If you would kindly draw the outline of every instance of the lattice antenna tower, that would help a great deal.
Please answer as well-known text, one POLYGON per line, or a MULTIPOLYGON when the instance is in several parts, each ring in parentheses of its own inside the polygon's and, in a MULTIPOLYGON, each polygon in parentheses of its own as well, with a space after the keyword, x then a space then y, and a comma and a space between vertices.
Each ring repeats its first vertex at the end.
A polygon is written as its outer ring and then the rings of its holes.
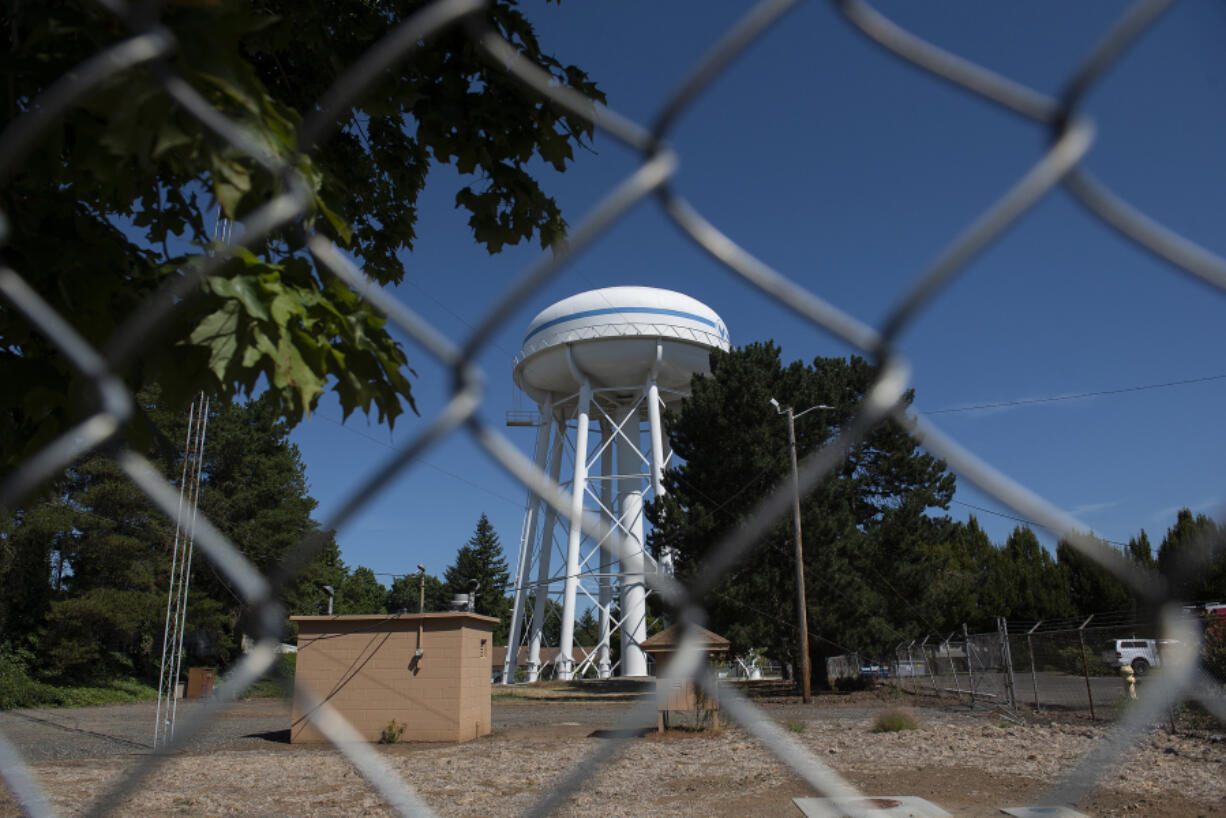
POLYGON ((173 736, 179 696, 178 687, 181 671, 191 564, 194 547, 194 530, 200 491, 209 402, 203 391, 190 406, 180 481, 179 507, 172 549, 172 561, 161 660, 154 739, 154 747, 167 743, 173 736))
POLYGON ((687 295, 659 288, 622 286, 580 293, 546 308, 530 324, 514 369, 515 383, 539 406, 536 421, 517 413, 508 423, 536 426, 535 460, 537 468, 570 489, 570 519, 598 516, 630 546, 617 561, 606 541, 596 542, 529 491, 519 549, 512 620, 502 682, 514 682, 522 645, 527 681, 537 681, 551 660, 558 678, 569 679, 594 671, 600 678, 647 675, 647 660, 640 644, 647 638, 645 574, 660 571, 671 573, 671 554, 654 559, 645 550, 644 504, 663 493, 662 474, 671 456, 661 419, 663 407, 687 395, 693 374, 707 373, 711 349, 729 350, 727 327, 713 310, 687 295), (597 646, 581 658, 574 654, 574 621, 579 607, 592 608, 598 615, 597 646), (550 596, 560 597, 561 629, 555 658, 542 652, 550 596), (610 650, 614 633, 620 636, 620 660, 610 650))

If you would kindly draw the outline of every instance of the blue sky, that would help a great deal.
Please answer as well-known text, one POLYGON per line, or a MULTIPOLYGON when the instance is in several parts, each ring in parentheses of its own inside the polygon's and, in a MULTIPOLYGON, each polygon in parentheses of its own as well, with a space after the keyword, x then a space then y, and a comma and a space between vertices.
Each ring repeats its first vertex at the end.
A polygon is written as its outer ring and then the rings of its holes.
MULTIPOLYGON (((1144 527, 1156 545, 1181 505, 1214 515, 1226 494, 1223 455, 1226 450, 1223 295, 1147 255, 1057 189, 979 257, 928 307, 902 338, 921 412, 1208 379, 1200 382, 1077 399, 935 414, 929 418, 960 443, 1108 539, 1125 541, 1144 527)), ((683 163, 674 185, 706 218, 768 264, 863 321, 876 325, 937 254, 1041 156, 1048 139, 1043 129, 913 68, 861 36, 827 4, 807 3, 794 10, 717 80, 679 122, 671 140, 683 163)), ((1226 254, 1222 218, 1226 211, 1226 7, 1212 0, 1189 0, 1172 8, 1089 96, 1086 109, 1099 130, 1085 165, 1105 183, 1154 218, 1219 254, 1226 254)), ((578 291, 626 283, 680 290, 709 304, 726 322, 734 345, 774 338, 788 360, 854 352, 760 294, 697 250, 649 200, 628 215, 517 313, 480 357, 488 389, 481 416, 501 427, 506 410, 533 408, 513 387, 510 368, 528 322, 544 307, 578 291)), ((408 469, 338 533, 345 561, 384 574, 407 574, 419 563, 440 574, 486 512, 513 562, 523 513, 524 490, 461 433, 408 469)), ((585 69, 607 91, 610 108, 645 125, 694 64, 743 12, 738 3, 569 1, 559 6, 524 3, 545 48, 585 69)), ((878 7, 903 27, 999 73, 1052 95, 1124 6, 1118 2, 893 4, 878 7)), ((465 180, 440 167, 419 203, 419 241, 396 295, 452 339, 462 339, 540 252, 529 245, 490 256, 475 246, 452 197, 465 180)), ((408 341, 421 418, 404 418, 393 432, 357 414, 340 427, 341 409, 329 399, 294 432, 323 519, 370 468, 438 411, 446 399, 447 373, 408 341)), ((573 225, 638 164, 639 158, 601 134, 564 175, 536 168, 573 225)), ((997 543, 1003 542, 1015 521, 973 508, 1013 513, 960 480, 953 516, 976 515, 997 543)), ((533 431, 508 427, 506 435, 530 454, 533 431)))

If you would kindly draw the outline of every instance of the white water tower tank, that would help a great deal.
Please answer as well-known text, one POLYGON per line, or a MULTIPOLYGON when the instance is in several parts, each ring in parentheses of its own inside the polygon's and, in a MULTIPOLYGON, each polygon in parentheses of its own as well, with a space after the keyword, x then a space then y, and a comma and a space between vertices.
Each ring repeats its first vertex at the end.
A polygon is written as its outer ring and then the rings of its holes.
POLYGON ((618 286, 580 293, 558 302, 540 312, 529 326, 514 370, 516 384, 540 405, 549 391, 559 398, 580 391, 581 379, 566 360, 569 346, 578 371, 590 378, 594 389, 606 385, 643 385, 655 364, 658 346, 661 358, 656 377, 658 386, 674 399, 688 390, 692 375, 708 372, 708 359, 711 348, 729 349, 728 333, 722 320, 711 308, 691 297, 675 291, 639 286, 618 286))
POLYGON ((720 316, 700 301, 675 291, 639 286, 619 286, 579 293, 545 308, 529 325, 514 367, 514 381, 540 408, 535 464, 571 490, 571 518, 600 513, 638 547, 638 553, 614 566, 611 555, 530 495, 526 506, 511 630, 503 679, 512 682, 522 641, 528 642, 527 678, 534 682, 542 668, 540 646, 550 587, 562 583, 561 635, 556 667, 560 679, 595 667, 602 678, 611 674, 609 634, 620 631, 622 650, 620 676, 645 675, 647 659, 638 646, 646 637, 644 572, 659 569, 644 551, 643 499, 662 494, 661 477, 667 461, 660 408, 687 395, 693 375, 708 373, 711 350, 730 350, 728 332, 720 316), (573 625, 580 590, 583 598, 598 600, 599 630, 597 649, 580 658, 573 654, 573 625), (566 542, 564 571, 550 570, 554 542, 566 542), (574 451, 572 474, 563 475, 561 464, 574 451), (535 596, 535 611, 529 620, 525 608, 529 593, 535 596), (613 599, 613 579, 618 580, 618 600, 613 599))

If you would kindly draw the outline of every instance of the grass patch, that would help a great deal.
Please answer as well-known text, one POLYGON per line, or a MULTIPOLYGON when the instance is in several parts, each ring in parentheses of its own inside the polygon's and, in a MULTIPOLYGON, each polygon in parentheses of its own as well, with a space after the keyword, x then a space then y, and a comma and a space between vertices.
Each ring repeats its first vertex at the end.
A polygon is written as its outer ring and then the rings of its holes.
POLYGON ((915 716, 911 711, 901 708, 896 708, 880 713, 874 722, 871 732, 879 733, 888 732, 897 732, 905 730, 918 729, 918 722, 915 716))
POLYGON ((803 733, 806 726, 803 722, 792 721, 786 723, 786 729, 794 733, 803 733))
POLYGON ((565 681, 549 681, 510 685, 495 685, 491 697, 499 701, 516 701, 525 703, 604 701, 636 701, 655 693, 655 682, 618 679, 599 680, 584 679, 565 681))

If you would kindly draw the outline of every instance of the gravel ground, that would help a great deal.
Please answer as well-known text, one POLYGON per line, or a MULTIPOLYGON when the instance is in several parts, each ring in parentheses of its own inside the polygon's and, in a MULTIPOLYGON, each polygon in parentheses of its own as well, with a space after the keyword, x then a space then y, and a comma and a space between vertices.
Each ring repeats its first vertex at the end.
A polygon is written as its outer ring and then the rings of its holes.
MULTIPOLYGON (((1105 727, 1078 723, 1013 724, 977 711, 920 709, 918 729, 896 733, 871 733, 872 720, 889 703, 868 694, 805 705, 765 701, 762 708, 790 730, 789 734, 869 795, 919 795, 960 816, 992 815, 1002 806, 1032 803, 1104 735, 1105 727)), ((331 748, 287 745, 288 704, 277 700, 254 700, 238 704, 140 786, 116 813, 149 815, 390 815, 370 786, 331 748)), ((378 748, 382 755, 434 810, 447 817, 522 813, 589 754, 615 748, 607 733, 627 707, 626 703, 495 700, 495 735, 463 745, 398 745, 378 748)), ((592 770, 579 793, 560 805, 562 815, 800 815, 790 799, 815 794, 737 725, 715 734, 681 731, 660 736, 649 734, 623 742, 610 763, 592 770)), ((146 755, 154 716, 153 705, 0 713, 0 728, 26 757, 57 810, 76 815, 146 755)), ((1126 763, 1077 804, 1090 815, 1226 816, 1226 742, 1155 733, 1139 738, 1126 763)), ((0 815, 18 812, 13 799, 0 796, 0 815)), ((180 722, 192 713, 190 704, 179 712, 180 722)))

